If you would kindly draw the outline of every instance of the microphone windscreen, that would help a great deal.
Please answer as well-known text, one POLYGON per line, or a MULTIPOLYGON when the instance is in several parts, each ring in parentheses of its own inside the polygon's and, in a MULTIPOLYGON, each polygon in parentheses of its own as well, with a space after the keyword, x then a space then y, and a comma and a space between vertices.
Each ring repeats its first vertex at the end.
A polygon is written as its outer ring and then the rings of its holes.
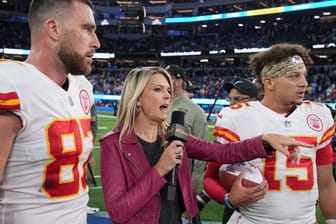
POLYGON ((179 124, 183 126, 184 126, 184 120, 185 112, 183 111, 173 111, 172 113, 171 124, 179 124))

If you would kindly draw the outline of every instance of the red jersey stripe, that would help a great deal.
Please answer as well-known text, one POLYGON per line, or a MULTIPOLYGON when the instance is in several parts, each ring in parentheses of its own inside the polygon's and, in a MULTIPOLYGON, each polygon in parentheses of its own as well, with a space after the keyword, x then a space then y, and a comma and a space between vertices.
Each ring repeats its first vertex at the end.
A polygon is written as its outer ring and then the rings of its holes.
POLYGON ((213 135, 216 137, 220 137, 225 139, 226 141, 231 142, 236 142, 240 141, 240 137, 235 133, 228 129, 217 126, 215 126, 214 129, 213 135))
POLYGON ((325 133, 322 138, 320 144, 321 144, 330 139, 334 136, 335 132, 335 127, 333 126, 331 126, 325 133))
POLYGON ((0 93, 0 109, 11 110, 11 109, 15 110, 19 110, 20 108, 20 100, 16 92, 10 92, 6 93, 0 93))

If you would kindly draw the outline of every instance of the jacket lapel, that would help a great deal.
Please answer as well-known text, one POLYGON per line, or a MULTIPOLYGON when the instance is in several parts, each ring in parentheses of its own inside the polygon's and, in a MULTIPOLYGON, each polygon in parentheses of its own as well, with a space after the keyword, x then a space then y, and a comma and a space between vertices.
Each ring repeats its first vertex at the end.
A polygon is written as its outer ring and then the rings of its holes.
POLYGON ((125 137, 122 142, 123 152, 124 157, 133 165, 135 169, 136 169, 142 174, 147 170, 151 168, 150 164, 136 136, 134 132, 132 131, 131 133, 126 136, 125 137))

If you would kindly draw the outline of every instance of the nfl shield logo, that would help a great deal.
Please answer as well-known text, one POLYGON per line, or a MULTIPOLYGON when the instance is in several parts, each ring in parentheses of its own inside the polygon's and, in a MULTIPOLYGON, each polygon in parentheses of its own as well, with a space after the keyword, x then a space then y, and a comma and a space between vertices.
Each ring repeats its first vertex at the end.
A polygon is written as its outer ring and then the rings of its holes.
POLYGON ((285 126, 286 128, 290 128, 292 125, 291 121, 285 120, 287 121, 284 121, 285 126))

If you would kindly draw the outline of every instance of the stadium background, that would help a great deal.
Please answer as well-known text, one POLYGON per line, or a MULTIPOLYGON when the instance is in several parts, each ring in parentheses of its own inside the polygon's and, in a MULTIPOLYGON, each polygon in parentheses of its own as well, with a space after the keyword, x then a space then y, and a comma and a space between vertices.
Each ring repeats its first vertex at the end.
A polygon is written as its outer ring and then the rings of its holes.
MULTIPOLYGON (((96 13, 97 33, 102 45, 95 56, 94 68, 92 74, 88 77, 94 86, 95 96, 100 110, 115 112, 125 76, 130 69, 139 66, 153 65, 162 66, 173 63, 181 65, 186 71, 188 79, 201 88, 196 93, 197 100, 212 99, 200 105, 209 113, 214 99, 219 98, 218 105, 213 112, 220 109, 225 103, 226 92, 222 88, 223 83, 243 78, 253 79, 247 67, 247 58, 249 54, 266 48, 275 43, 286 42, 299 43, 311 49, 316 64, 309 67, 308 80, 309 86, 306 93, 307 99, 328 103, 335 111, 336 92, 335 88, 336 78, 336 1, 276 0, 142 0, 93 0, 96 13), (197 22, 175 22, 181 18, 198 18, 197 22), (308 9, 313 4, 324 4, 329 6, 313 9, 308 9), (285 7, 292 7, 298 11, 292 12, 283 12, 285 7)), ((30 41, 26 15, 28 11, 30 0, 0 0, 0 57, 13 59, 24 60, 28 53, 30 41)), ((99 147, 96 141, 94 155, 97 162, 95 171, 98 187, 91 186, 90 195, 90 205, 105 210, 100 184, 99 173, 99 147)), ((98 115, 99 137, 111 129, 114 120, 113 113, 100 112, 98 115)), ((202 215, 203 220, 217 221, 221 219, 222 208, 212 202, 206 208, 202 215)), ((209 140, 213 140, 210 131, 209 140)))

